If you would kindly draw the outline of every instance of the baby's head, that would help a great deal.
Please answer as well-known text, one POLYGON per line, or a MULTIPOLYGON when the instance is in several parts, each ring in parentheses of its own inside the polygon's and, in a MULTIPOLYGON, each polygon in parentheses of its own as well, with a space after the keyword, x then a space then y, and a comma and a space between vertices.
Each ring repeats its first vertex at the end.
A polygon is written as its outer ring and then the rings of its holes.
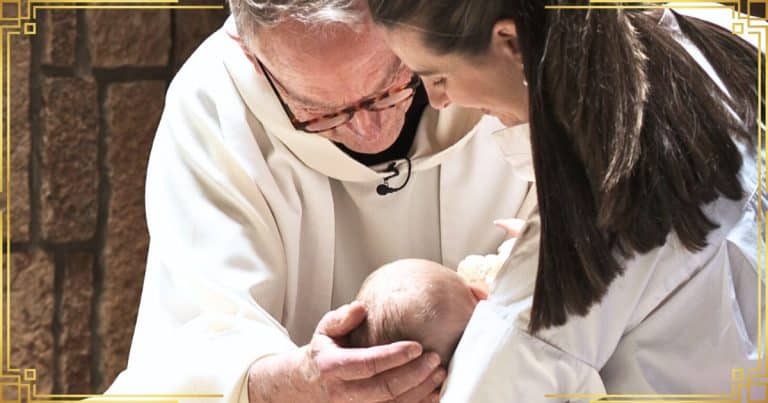
POLYGON ((447 365, 456 347, 478 301, 485 298, 486 292, 465 282, 455 271, 431 261, 412 259, 407 259, 391 263, 380 268, 371 274, 364 282, 357 296, 357 300, 363 303, 367 310, 367 320, 350 334, 350 344, 355 347, 366 347, 391 343, 402 340, 413 340, 421 343, 425 351, 433 351, 439 354, 443 365, 447 365))

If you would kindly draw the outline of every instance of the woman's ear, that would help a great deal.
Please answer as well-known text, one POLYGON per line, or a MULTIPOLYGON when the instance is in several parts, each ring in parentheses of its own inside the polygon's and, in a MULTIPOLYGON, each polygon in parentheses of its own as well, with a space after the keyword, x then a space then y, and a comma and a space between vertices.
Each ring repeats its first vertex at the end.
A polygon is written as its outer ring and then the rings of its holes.
POLYGON ((511 19, 503 19, 496 22, 493 28, 491 40, 491 47, 500 54, 519 60, 523 59, 519 45, 517 32, 515 22, 511 19))

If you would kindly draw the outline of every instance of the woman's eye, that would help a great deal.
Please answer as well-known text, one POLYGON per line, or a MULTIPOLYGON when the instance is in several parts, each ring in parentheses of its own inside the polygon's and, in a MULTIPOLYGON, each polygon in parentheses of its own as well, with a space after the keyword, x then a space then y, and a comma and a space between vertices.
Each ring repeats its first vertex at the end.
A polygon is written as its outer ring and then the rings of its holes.
POLYGON ((446 78, 444 77, 437 80, 434 80, 432 83, 433 86, 441 86, 445 85, 446 81, 446 78))

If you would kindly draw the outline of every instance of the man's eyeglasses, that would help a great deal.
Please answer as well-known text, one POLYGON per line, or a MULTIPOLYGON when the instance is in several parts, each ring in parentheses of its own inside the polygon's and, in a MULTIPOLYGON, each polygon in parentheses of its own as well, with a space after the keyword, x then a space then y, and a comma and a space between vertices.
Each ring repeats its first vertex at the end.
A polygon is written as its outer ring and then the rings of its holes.
POLYGON ((415 89, 422 83, 418 76, 414 74, 409 82, 403 85, 392 88, 383 93, 363 100, 342 110, 305 121, 299 121, 292 112, 281 96, 274 81, 274 77, 256 57, 251 58, 256 61, 263 72, 295 129, 311 133, 317 133, 332 130, 347 123, 353 118, 355 114, 361 110, 373 111, 377 112, 392 108, 414 96, 415 89))

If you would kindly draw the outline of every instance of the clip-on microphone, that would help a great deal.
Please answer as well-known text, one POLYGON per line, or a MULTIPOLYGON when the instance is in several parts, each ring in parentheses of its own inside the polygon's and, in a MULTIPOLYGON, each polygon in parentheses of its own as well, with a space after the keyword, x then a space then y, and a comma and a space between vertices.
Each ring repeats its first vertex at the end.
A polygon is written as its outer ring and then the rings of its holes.
POLYGON ((404 188, 408 182, 410 178, 411 174, 411 163, 410 159, 406 157, 405 159, 407 163, 407 169, 408 171, 406 179, 401 185, 397 187, 393 187, 389 186, 388 182, 389 180, 398 176, 400 172, 396 167, 396 163, 392 162, 385 170, 393 173, 383 179, 383 183, 377 186, 376 191, 380 196, 383 196, 400 190, 404 188))

